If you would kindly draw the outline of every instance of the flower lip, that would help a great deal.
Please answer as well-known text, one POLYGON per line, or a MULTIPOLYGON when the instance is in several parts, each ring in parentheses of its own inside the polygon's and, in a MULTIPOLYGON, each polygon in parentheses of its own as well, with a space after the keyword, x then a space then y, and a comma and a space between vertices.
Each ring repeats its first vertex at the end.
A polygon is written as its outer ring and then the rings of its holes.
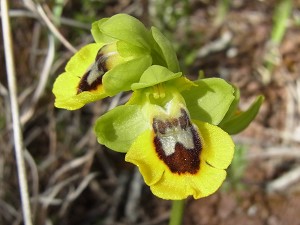
POLYGON ((107 45, 104 45, 103 47, 99 49, 95 58, 95 62, 93 63, 87 71, 82 77, 79 83, 77 90, 77 94, 79 94, 84 91, 86 91, 97 90, 98 86, 103 84, 102 83, 102 78, 105 73, 110 69, 107 60, 108 62, 109 57, 110 57, 117 54, 118 53, 114 51, 106 53, 105 52, 106 47, 107 49, 107 45))
POLYGON ((155 135, 153 140, 156 152, 158 156, 168 167, 172 173, 183 174, 187 173, 191 174, 195 174, 199 171, 200 165, 200 155, 202 147, 201 141, 198 133, 196 129, 191 122, 187 113, 184 109, 180 109, 181 115, 177 118, 175 118, 164 120, 156 118, 153 119, 153 130, 155 135))

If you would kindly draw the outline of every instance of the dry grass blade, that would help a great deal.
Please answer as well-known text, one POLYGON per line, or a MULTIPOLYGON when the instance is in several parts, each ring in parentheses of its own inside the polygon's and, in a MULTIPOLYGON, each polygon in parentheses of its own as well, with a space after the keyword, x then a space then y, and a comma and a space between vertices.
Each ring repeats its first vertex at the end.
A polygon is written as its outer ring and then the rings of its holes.
POLYGON ((19 185, 21 196, 22 205, 24 221, 25 225, 32 225, 31 216, 31 212, 27 182, 25 166, 23 151, 23 140, 21 130, 17 97, 17 92, 14 62, 10 23, 8 15, 8 5, 6 0, 1 0, 2 24, 2 29, 6 62, 7 75, 11 105, 12 116, 13 126, 13 133, 14 137, 15 153, 18 173, 19 185))
POLYGON ((40 4, 36 4, 32 1, 28 0, 23 0, 24 4, 34 15, 38 15, 43 21, 47 26, 49 29, 53 34, 67 49, 73 53, 77 52, 76 48, 71 45, 58 30, 47 15, 46 14, 44 10, 40 4))
POLYGON ((126 217, 131 221, 129 222, 135 223, 137 220, 139 216, 139 206, 141 198, 142 192, 143 183, 143 179, 138 169, 136 167, 130 186, 130 190, 128 198, 125 209, 125 213, 126 217))
POLYGON ((24 153, 24 156, 26 161, 30 168, 30 172, 28 176, 30 179, 30 175, 32 179, 31 185, 32 189, 32 196, 31 200, 32 206, 32 218, 36 218, 36 214, 38 211, 38 204, 39 186, 39 178, 38 169, 34 159, 27 149, 26 149, 24 153))
POLYGON ((37 11, 41 17, 48 27, 50 31, 54 34, 55 37, 59 39, 59 40, 64 46, 68 48, 68 50, 74 53, 77 52, 76 48, 73 47, 62 35, 51 21, 46 14, 44 10, 41 5, 37 5, 37 11))
POLYGON ((67 187, 69 184, 75 181, 80 178, 80 175, 78 174, 71 176, 55 185, 50 187, 40 196, 39 200, 42 204, 44 208, 46 208, 50 205, 59 205, 63 203, 63 200, 61 199, 55 198, 63 188, 67 187))
POLYGON ((67 195, 66 199, 63 203, 62 210, 61 208, 60 215, 64 215, 67 209, 73 201, 75 201, 78 197, 85 189, 90 183, 97 175, 97 173, 92 173, 88 175, 81 181, 81 182, 77 188, 77 189, 72 192, 71 192, 67 195))
POLYGON ((55 172, 53 176, 49 179, 49 183, 52 184, 56 182, 54 181, 57 181, 59 177, 71 170, 75 169, 75 168, 79 167, 84 164, 88 161, 92 160, 94 155, 94 153, 92 150, 85 155, 81 157, 75 159, 61 167, 60 169, 55 172))
POLYGON ((14 218, 16 220, 20 220, 20 219, 22 216, 15 208, 6 202, 0 199, 0 209, 4 216, 6 217, 7 221, 12 221, 13 219, 11 218, 14 218))
POLYGON ((41 72, 40 78, 34 94, 30 108, 22 115, 21 120, 22 124, 26 123, 31 117, 34 113, 34 109, 36 104, 42 95, 46 86, 50 73, 51 68, 54 60, 55 52, 55 44, 54 37, 50 34, 48 35, 49 43, 48 51, 43 68, 41 72))
POLYGON ((269 192, 282 191, 286 191, 288 187, 292 187, 290 186, 300 180, 300 166, 299 166, 295 168, 286 173, 280 177, 271 182, 267 185, 267 191, 269 192))

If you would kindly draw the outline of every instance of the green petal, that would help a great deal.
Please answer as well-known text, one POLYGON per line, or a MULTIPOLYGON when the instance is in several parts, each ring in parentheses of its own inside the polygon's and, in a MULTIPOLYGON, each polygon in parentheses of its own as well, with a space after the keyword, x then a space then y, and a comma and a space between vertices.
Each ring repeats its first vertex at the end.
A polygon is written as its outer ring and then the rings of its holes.
POLYGON ((132 84, 131 89, 134 90, 135 90, 148 87, 153 86, 160 83, 177 78, 181 76, 183 74, 181 73, 174 73, 164 67, 156 65, 152 65, 143 73, 138 83, 136 83, 132 84))
POLYGON ((156 27, 152 27, 151 29, 153 38, 159 46, 167 65, 168 69, 169 69, 173 72, 179 72, 180 69, 179 66, 178 60, 175 52, 173 48, 173 47, 169 41, 156 27))
POLYGON ((115 108, 106 113, 102 116, 97 119, 94 129, 98 140, 98 142, 115 151, 120 152, 127 152, 135 139, 145 130, 148 128, 149 124, 141 111, 139 106, 133 105, 123 105, 115 108))
POLYGON ((151 65, 152 61, 150 56, 147 55, 142 57, 134 59, 116 66, 105 74, 103 77, 103 83, 105 90, 108 95, 112 96, 122 91, 126 91, 131 89, 132 82, 133 83, 138 82, 138 81, 145 70, 151 65))
POLYGON ((255 101, 249 108, 249 109, 245 111, 233 116, 229 119, 223 123, 220 124, 220 127, 224 130, 230 134, 236 134, 240 132, 246 128, 256 116, 262 103, 263 103, 264 98, 263 96, 259 96, 255 101))
POLYGON ((150 33, 142 23, 137 19, 131 16, 124 14, 118 14, 114 16, 113 16, 103 23, 101 23, 99 27, 101 32, 115 39, 124 41, 137 46, 150 50, 151 37, 150 33))
POLYGON ((210 78, 206 79, 202 79, 195 81, 196 87, 193 87, 188 90, 181 92, 186 102, 186 104, 191 116, 191 118, 210 123, 216 125, 223 119, 229 108, 234 98, 234 88, 222 79, 218 78, 210 78))

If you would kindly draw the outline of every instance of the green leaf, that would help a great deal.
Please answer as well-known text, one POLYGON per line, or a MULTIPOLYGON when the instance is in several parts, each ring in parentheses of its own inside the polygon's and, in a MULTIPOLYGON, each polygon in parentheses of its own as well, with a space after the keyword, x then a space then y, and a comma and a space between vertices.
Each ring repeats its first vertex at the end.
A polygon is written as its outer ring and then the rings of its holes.
POLYGON ((220 127, 228 133, 231 134, 236 134, 240 132, 246 128, 256 116, 262 103, 263 103, 264 97, 262 96, 258 96, 256 100, 252 104, 247 111, 242 112, 234 116, 232 116, 232 118, 221 124, 220 127))
POLYGON ((118 14, 114 16, 113 16, 106 21, 100 24, 99 29, 100 27, 100 31, 109 36, 115 39, 125 41, 131 44, 136 46, 145 48, 149 50, 150 50, 150 44, 152 40, 151 38, 150 31, 146 29, 146 27, 137 19, 131 16, 124 14, 118 14))
POLYGON ((175 52, 173 48, 173 47, 169 41, 156 27, 152 27, 151 29, 153 38, 159 46, 167 65, 168 69, 169 69, 173 72, 179 72, 180 69, 179 66, 178 60, 175 52))
POLYGON ((210 123, 215 125, 219 124, 224 117, 228 110, 231 104, 234 99, 234 88, 224 80, 219 78, 209 78, 205 79, 201 79, 194 82, 199 86, 189 88, 191 89, 181 92, 186 102, 187 107, 190 113, 192 119, 196 119, 201 121, 210 123))
POLYGON ((115 108, 109 111, 105 114, 97 119, 94 129, 97 137, 98 142, 115 151, 120 152, 127 152, 135 139, 144 131, 149 128, 149 124, 144 117, 139 106, 135 105, 123 105, 115 108))
POLYGON ((183 74, 181 73, 174 73, 164 67, 156 65, 153 65, 149 67, 142 75, 139 82, 137 83, 132 84, 131 89, 134 90, 135 90, 148 87, 153 86, 160 83, 177 78, 181 76, 183 74))
POLYGON ((127 91, 131 89, 131 85, 136 82, 138 82, 141 76, 146 69, 151 65, 152 61, 150 56, 149 55, 145 55, 145 56, 131 60, 127 62, 121 64, 108 71, 103 77, 103 83, 105 90, 106 93, 110 96, 112 96, 122 91, 127 91))

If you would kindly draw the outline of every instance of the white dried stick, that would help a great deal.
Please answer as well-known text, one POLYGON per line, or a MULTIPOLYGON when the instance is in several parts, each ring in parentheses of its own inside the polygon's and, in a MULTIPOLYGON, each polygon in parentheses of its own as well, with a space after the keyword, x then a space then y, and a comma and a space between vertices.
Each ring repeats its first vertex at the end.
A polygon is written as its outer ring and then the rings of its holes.
POLYGON ((28 190, 24 159, 23 145, 23 141, 20 124, 19 112, 17 98, 17 91, 16 84, 15 69, 13 55, 13 50, 11 34, 9 17, 8 16, 8 7, 7 0, 1 0, 2 31, 3 36, 5 57, 8 83, 11 106, 12 118, 13 128, 14 144, 15 154, 17 166, 18 175, 22 206, 24 221, 24 225, 32 225, 30 204, 28 190))

